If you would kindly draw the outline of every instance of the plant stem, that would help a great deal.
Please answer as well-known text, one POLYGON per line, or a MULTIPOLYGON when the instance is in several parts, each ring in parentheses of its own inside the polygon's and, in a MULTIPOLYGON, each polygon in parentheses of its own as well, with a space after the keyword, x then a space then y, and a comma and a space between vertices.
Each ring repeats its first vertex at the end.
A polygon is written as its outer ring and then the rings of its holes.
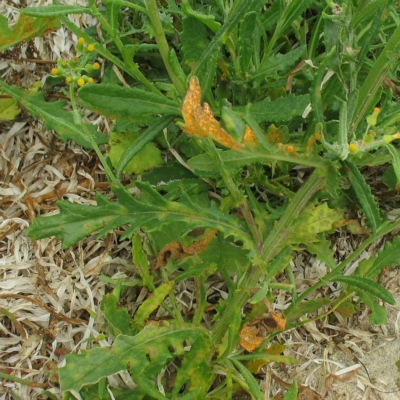
POLYGON ((155 0, 144 0, 145 4, 154 32, 155 37, 159 50, 162 59, 167 70, 168 74, 178 93, 181 98, 185 97, 186 90, 185 86, 175 74, 172 66, 170 62, 169 55, 170 51, 159 16, 157 5, 155 0))
POLYGON ((75 96, 75 92, 76 84, 72 83, 69 88, 69 92, 71 103, 76 121, 74 122, 81 128, 85 135, 85 137, 89 142, 96 153, 103 166, 108 180, 113 183, 119 185, 119 181, 115 176, 112 170, 108 164, 104 156, 100 150, 96 142, 87 127, 82 121, 80 112, 77 106, 75 96))
POLYGON ((266 267, 269 261, 273 259, 284 244, 285 237, 290 231, 290 225, 306 206, 313 195, 321 188, 325 181, 325 177, 314 172, 305 184, 300 188, 291 201, 285 212, 267 238, 264 242, 261 256, 256 259, 254 264, 247 272, 239 284, 235 292, 231 294, 226 306, 220 318, 215 324, 212 331, 214 343, 218 343, 222 338, 226 332, 231 318, 235 313, 240 313, 242 308, 247 301, 250 295, 249 289, 254 288, 262 275, 262 267, 266 267))
POLYGON ((244 218, 251 233, 257 249, 261 248, 262 239, 256 223, 250 209, 248 204, 244 196, 239 189, 233 180, 222 159, 217 151, 213 142, 211 139, 208 139, 207 147, 209 151, 210 157, 212 157, 221 174, 223 180, 230 193, 241 211, 244 218))

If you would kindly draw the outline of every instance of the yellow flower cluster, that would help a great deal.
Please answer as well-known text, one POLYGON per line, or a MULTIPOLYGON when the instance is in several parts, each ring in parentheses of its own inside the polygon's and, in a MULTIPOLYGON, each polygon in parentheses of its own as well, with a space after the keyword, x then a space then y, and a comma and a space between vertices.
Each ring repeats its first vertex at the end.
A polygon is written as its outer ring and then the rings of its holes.
MULTIPOLYGON (((100 69, 101 65, 97 62, 92 63, 87 63, 83 67, 82 63, 84 63, 85 57, 80 58, 75 56, 68 61, 62 60, 61 59, 57 60, 57 67, 51 68, 51 75, 56 76, 64 76, 66 84, 70 84, 74 83, 81 87, 87 84, 94 83, 94 78, 85 74, 90 74, 100 69)), ((80 37, 76 47, 77 53, 92 52, 96 49, 94 44, 89 44, 84 48, 85 40, 83 37, 80 37)))

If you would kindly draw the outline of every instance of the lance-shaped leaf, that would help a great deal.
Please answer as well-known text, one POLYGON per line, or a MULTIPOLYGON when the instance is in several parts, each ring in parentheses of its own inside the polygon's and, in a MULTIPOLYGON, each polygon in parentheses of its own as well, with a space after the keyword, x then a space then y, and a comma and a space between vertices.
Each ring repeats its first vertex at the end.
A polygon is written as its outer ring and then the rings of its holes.
POLYGON ((142 196, 138 201, 122 187, 112 188, 120 201, 112 202, 100 194, 96 194, 97 206, 89 206, 74 204, 68 201, 61 201, 57 203, 60 209, 60 214, 48 217, 35 218, 33 225, 28 229, 28 235, 35 239, 39 239, 51 236, 55 236, 62 241, 63 248, 67 248, 92 233, 101 230, 98 237, 104 237, 110 230, 123 225, 129 224, 130 228, 123 234, 122 239, 132 236, 134 232, 142 228, 149 231, 158 230, 163 226, 182 221, 187 223, 188 231, 198 227, 217 229, 227 236, 233 236, 242 241, 247 248, 252 249, 253 245, 247 230, 236 218, 223 213, 215 206, 208 208, 202 207, 190 201, 188 197, 182 194, 181 203, 169 201, 145 183, 137 182, 137 187, 141 190, 142 196))
POLYGON ((109 328, 112 334, 116 336, 120 334, 132 335, 133 331, 130 326, 131 318, 127 309, 122 307, 118 307, 118 299, 111 293, 107 293, 103 298, 101 302, 101 309, 109 325, 109 328))
POLYGON ((393 267, 396 265, 400 264, 400 237, 398 236, 391 242, 393 243, 387 242, 384 249, 378 253, 378 255, 372 259, 366 260, 370 262, 361 261, 355 273, 366 278, 372 279, 376 279, 382 270, 387 267, 393 267))
POLYGON ((377 283, 369 279, 357 276, 342 276, 338 277, 335 277, 335 280, 347 284, 356 290, 360 290, 368 294, 373 295, 381 299, 389 304, 394 305, 396 304, 396 301, 391 293, 386 289, 377 283))
MULTIPOLYGON (((92 148, 92 147, 81 128, 75 123, 72 111, 67 111, 62 108, 66 105, 66 101, 46 102, 42 93, 34 94, 30 94, 17 87, 11 86, 0 80, 0 84, 4 92, 10 95, 27 109, 35 116, 41 118, 45 124, 46 128, 55 130, 60 136, 63 141, 73 140, 80 145, 86 148, 92 148)), ((92 124, 85 124, 87 128, 94 138, 97 144, 103 144, 108 142, 108 137, 102 133, 97 131, 92 124)))
POLYGON ((135 119, 140 116, 159 115, 173 115, 180 116, 181 112, 179 107, 176 103, 164 96, 144 90, 136 88, 130 88, 109 84, 104 84, 100 85, 84 85, 78 92, 80 97, 84 102, 87 107, 97 112, 114 118, 131 119, 135 119))
POLYGON ((164 283, 157 287, 150 297, 145 300, 140 306, 136 312, 133 322, 133 327, 137 329, 142 329, 144 326, 151 313, 157 309, 164 300, 164 299, 173 288, 175 283, 173 280, 168 282, 164 283))
POLYGON ((165 326, 148 325, 136 336, 119 335, 111 348, 94 348, 81 354, 71 354, 67 356, 66 366, 59 370, 60 381, 62 389, 66 391, 73 390, 79 391, 85 385, 95 383, 104 378, 125 370, 129 370, 138 386, 152 398, 159 399, 167 398, 157 390, 152 382, 164 366, 175 357, 183 356, 183 361, 188 356, 194 359, 198 357, 203 360, 201 369, 192 368, 187 370, 185 381, 191 389, 198 380, 205 386, 202 374, 207 367, 206 363, 210 363, 212 352, 210 339, 208 334, 204 329, 187 324, 178 326, 169 325, 165 326), (188 341, 201 343, 188 352, 184 348, 188 341))
POLYGON ((353 190, 362 209, 365 215, 373 233, 375 233, 382 221, 381 213, 377 204, 372 194, 370 186, 366 182, 363 176, 355 165, 355 164, 349 161, 345 161, 344 164, 346 173, 351 185, 353 190))

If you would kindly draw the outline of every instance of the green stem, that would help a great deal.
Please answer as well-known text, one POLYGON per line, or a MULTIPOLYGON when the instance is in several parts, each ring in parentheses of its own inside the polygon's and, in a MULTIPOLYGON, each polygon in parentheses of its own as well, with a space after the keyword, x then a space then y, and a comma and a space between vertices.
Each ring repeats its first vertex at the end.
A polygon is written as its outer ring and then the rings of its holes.
POLYGON ((252 235, 252 237, 258 250, 261 246, 262 240, 261 235, 256 224, 248 204, 243 194, 242 194, 233 180, 228 170, 225 166, 223 161, 216 149, 214 144, 212 140, 208 139, 207 148, 208 146, 210 156, 214 159, 215 164, 218 168, 222 178, 231 195, 241 211, 243 216, 252 235))
POLYGON ((167 70, 168 74, 178 93, 181 98, 185 97, 186 89, 184 83, 175 75, 174 70, 170 62, 169 56, 170 52, 167 40, 165 36, 164 32, 159 16, 158 8, 155 0, 144 0, 145 4, 152 26, 154 30, 154 34, 159 50, 162 59, 167 70))
POLYGON ((220 318, 215 324, 212 331, 214 343, 218 343, 222 338, 227 330, 232 315, 239 312, 240 313, 242 308, 249 298, 250 294, 249 289, 254 288, 258 282, 262 274, 262 267, 267 266, 269 262, 273 259, 284 244, 285 239, 290 230, 290 225, 306 206, 313 195, 321 188, 325 181, 325 177, 321 176, 314 172, 305 184, 300 188, 291 201, 284 214, 275 226, 268 236, 263 245, 262 255, 256 259, 255 263, 246 273, 244 277, 240 282, 236 291, 230 295, 229 301, 227 301, 225 310, 221 314, 220 318))
POLYGON ((325 177, 314 172, 308 180, 299 190, 291 200, 284 214, 267 237, 262 246, 261 261, 266 264, 265 260, 270 261, 276 256, 281 249, 288 234, 290 233, 291 225, 294 220, 306 206, 311 198, 323 185, 325 181, 325 177))
POLYGON ((80 126, 80 127, 84 133, 86 138, 89 142, 96 153, 104 168, 108 181, 114 183, 118 185, 120 184, 99 148, 95 140, 85 124, 82 121, 80 112, 77 106, 75 95, 75 91, 76 85, 72 83, 69 88, 69 92, 72 108, 74 113, 75 123, 80 126))

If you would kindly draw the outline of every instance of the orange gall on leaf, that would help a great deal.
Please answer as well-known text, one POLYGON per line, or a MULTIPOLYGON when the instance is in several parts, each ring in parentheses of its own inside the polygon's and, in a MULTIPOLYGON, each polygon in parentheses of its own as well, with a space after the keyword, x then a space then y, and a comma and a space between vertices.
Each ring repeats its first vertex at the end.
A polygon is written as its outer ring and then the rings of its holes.
POLYGON ((237 150, 241 150, 242 148, 221 126, 219 122, 214 117, 209 105, 206 102, 202 107, 201 102, 201 88, 197 76, 192 76, 189 83, 189 89, 182 104, 182 113, 185 123, 185 124, 182 128, 187 134, 196 136, 201 138, 205 138, 209 137, 226 147, 237 150))

